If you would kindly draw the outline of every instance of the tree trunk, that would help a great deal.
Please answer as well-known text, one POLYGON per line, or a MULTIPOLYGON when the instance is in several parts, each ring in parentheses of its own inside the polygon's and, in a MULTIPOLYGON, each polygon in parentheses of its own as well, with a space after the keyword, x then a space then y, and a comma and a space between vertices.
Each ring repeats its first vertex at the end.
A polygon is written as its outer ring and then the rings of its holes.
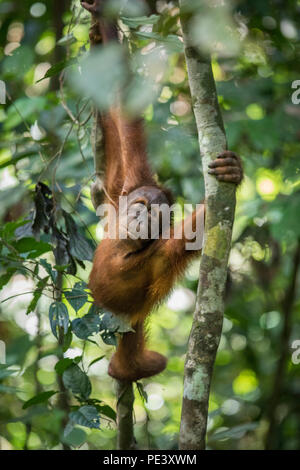
MULTIPOLYGON (((205 440, 207 421, 210 386, 215 358, 221 335, 224 309, 224 295, 227 272, 227 266, 231 243, 232 228, 235 208, 235 186, 231 184, 218 182, 215 178, 208 174, 208 164, 227 147, 225 131, 218 103, 216 88, 212 72, 210 57, 202 55, 199 51, 193 47, 189 34, 189 17, 182 13, 181 19, 186 59, 194 112, 198 131, 201 157, 205 182, 206 210, 204 245, 201 260, 197 298, 192 328, 188 344, 184 375, 184 386, 179 448, 183 450, 188 449, 196 450, 205 449, 205 440)), ((181 7, 185 1, 180 0, 181 7)))

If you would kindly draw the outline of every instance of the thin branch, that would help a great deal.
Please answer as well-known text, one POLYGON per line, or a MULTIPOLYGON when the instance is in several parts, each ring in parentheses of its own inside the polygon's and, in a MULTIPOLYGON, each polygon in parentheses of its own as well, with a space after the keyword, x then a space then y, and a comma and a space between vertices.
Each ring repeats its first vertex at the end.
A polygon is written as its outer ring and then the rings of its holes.
POLYGON ((134 393, 133 388, 133 383, 128 383, 122 382, 117 380, 116 383, 117 407, 117 450, 131 450, 136 449, 136 442, 134 437, 133 416, 134 393))
POLYGON ((49 298, 53 298, 45 294, 43 289, 34 289, 36 290, 24 292, 19 294, 15 294, 1 301, 0 300, 0 304, 7 302, 7 301, 17 297, 22 296, 29 294, 33 294, 39 291, 41 291, 41 294, 44 295, 49 298))
MULTIPOLYGON (((62 419, 62 425, 64 429, 68 421, 68 415, 70 411, 70 401, 69 394, 64 385, 62 375, 57 373, 57 379, 58 387, 60 392, 58 396, 57 407, 65 413, 62 419)), ((55 289, 55 300, 61 302, 62 300, 63 277, 61 272, 57 271, 57 277, 55 289)), ((59 328, 58 344, 60 351, 58 358, 60 360, 64 358, 63 352, 64 336, 64 332, 63 328, 59 328)), ((70 450, 70 448, 67 444, 63 443, 62 445, 64 450, 70 450)))
POLYGON ((60 101, 63 108, 64 108, 71 120, 75 125, 79 125, 80 124, 79 122, 70 109, 67 105, 66 101, 65 101, 63 88, 64 84, 64 73, 62 72, 59 76, 60 101))

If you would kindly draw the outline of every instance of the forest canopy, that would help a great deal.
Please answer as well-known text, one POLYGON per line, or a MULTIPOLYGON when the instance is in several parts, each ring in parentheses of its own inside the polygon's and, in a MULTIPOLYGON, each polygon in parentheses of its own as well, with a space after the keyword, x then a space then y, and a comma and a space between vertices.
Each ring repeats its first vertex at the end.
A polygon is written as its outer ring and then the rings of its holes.
MULTIPOLYGON (((89 39, 90 17, 77 0, 56 0, 45 2, 0 0, 0 389, 0 449, 116 449, 116 401, 115 382, 107 374, 108 364, 117 343, 117 336, 130 330, 130 325, 94 304, 87 286, 95 248, 104 235, 92 202, 89 188, 95 176, 94 151, 103 144, 100 134, 95 137, 94 112, 107 110, 121 88, 127 112, 134 116, 144 115, 150 162, 158 180, 172 190, 179 205, 203 201, 205 192, 196 126, 185 58, 178 1, 110 1, 111 16, 121 11, 119 21, 123 44, 107 44, 91 51, 89 39), (124 61, 124 45, 130 53, 128 61, 124 61)), ((212 7, 208 2, 184 2, 191 18, 190 29, 194 45, 201 54, 210 54, 220 109, 224 120, 229 149, 242 156, 245 177, 237 192, 237 203, 228 273, 225 312, 221 339, 216 359, 210 396, 207 433, 207 449, 300 449, 300 306, 298 273, 300 260, 300 163, 300 94, 299 1, 236 0, 212 7)), ((140 449, 177 449, 183 389, 184 364, 196 297, 200 259, 192 263, 169 297, 150 317, 150 346, 168 357, 168 368, 159 375, 135 384, 134 431, 140 449)))

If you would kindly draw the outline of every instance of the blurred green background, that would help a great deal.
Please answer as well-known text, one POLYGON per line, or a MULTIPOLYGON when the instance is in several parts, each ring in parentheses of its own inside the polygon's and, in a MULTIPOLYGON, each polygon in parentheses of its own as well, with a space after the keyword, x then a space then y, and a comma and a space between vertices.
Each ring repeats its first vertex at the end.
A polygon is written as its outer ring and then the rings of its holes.
MULTIPOLYGON (((161 182, 171 188, 180 203, 198 203, 205 197, 196 128, 192 111, 182 43, 180 39, 179 9, 176 2, 152 1, 111 2, 112 10, 124 2, 121 27, 132 52, 130 68, 122 62, 122 46, 108 46, 89 56, 89 15, 81 9, 78 1, 58 0, 39 2, 0 1, 0 85, 7 88, 6 102, 0 105, 0 287, 0 339, 6 344, 6 363, 0 366, 0 449, 115 449, 116 442, 114 381, 107 375, 108 361, 114 349, 114 337, 74 334, 65 347, 51 332, 48 313, 53 298, 65 306, 71 321, 87 314, 84 285, 79 288, 85 302, 77 306, 65 296, 57 299, 57 278, 62 277, 63 292, 72 292, 76 281, 88 282, 91 260, 68 245, 73 236, 90 247, 101 239, 101 229, 90 199, 89 188, 94 173, 91 143, 93 102, 103 110, 109 105, 117 87, 122 85, 130 112, 144 112, 150 160, 161 182), (48 185, 54 194, 60 236, 42 232, 36 241, 31 232, 18 232, 33 207, 34 189, 39 180, 48 185), (69 383, 55 367, 57 361, 66 370, 79 368, 84 373, 69 383), (58 261, 58 241, 63 239, 72 252, 66 261, 58 261), (64 211, 71 215, 80 231, 71 233, 61 215, 64 211), (61 404, 54 392, 70 389, 66 404, 61 404), (82 383, 92 385, 92 392, 83 391, 82 383), (34 403, 27 402, 37 395, 34 403), (66 417, 65 410, 74 414, 66 417), (74 384, 79 379, 78 391, 74 384)), ((241 154, 246 176, 237 193, 238 200, 229 270, 224 327, 215 367, 211 393, 208 426, 208 449, 300 449, 300 306, 298 273, 300 253, 300 105, 292 102, 293 82, 300 79, 300 1, 237 1, 219 8, 210 8, 206 2, 190 2, 194 43, 212 53, 213 69, 230 149, 241 154)), ((165 372, 143 382, 143 387, 136 388, 135 433, 140 449, 177 449, 180 420, 184 360, 194 307, 199 265, 197 261, 192 264, 167 301, 152 316, 149 324, 150 346, 168 356, 169 362, 165 372)))

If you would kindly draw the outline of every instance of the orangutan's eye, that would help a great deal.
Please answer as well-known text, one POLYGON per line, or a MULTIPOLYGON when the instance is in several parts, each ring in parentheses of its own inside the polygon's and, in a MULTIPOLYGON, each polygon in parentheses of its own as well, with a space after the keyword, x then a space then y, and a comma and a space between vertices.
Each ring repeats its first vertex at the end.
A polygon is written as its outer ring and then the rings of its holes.
POLYGON ((147 199, 143 198, 139 198, 133 202, 135 203, 133 204, 140 204, 147 207, 148 203, 147 199))
POLYGON ((147 212, 147 208, 144 204, 140 202, 141 203, 135 203, 131 205, 128 211, 128 215, 134 218, 137 218, 144 215, 146 216, 147 212))

